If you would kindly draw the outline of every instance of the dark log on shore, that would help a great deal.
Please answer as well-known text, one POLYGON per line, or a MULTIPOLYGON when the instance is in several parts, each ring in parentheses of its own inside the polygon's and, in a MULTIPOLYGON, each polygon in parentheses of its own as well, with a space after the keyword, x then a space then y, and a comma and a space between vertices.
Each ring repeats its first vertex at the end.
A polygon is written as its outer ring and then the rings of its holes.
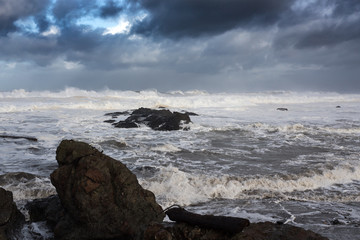
POLYGON ((239 218, 235 217, 220 216, 208 215, 202 215, 189 212, 182 208, 178 207, 179 208, 171 208, 165 212, 169 218, 169 219, 173 221, 186 223, 190 225, 195 225, 200 227, 223 231, 224 232, 233 234, 241 232, 244 228, 250 225, 250 223, 248 219, 239 218))
POLYGON ((19 139, 25 139, 31 141, 36 141, 34 142, 38 141, 37 138, 25 136, 21 136, 5 135, 0 135, 0 138, 4 138, 19 139))

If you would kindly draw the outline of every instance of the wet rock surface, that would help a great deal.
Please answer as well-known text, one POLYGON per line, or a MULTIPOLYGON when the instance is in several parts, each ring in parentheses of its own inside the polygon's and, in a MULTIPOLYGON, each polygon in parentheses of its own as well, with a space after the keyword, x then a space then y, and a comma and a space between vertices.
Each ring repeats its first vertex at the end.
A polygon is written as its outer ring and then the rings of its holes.
POLYGON ((140 186, 135 175, 128 170, 124 164, 103 154, 96 149, 85 143, 69 140, 62 141, 57 150, 57 159, 59 166, 51 175, 51 180, 57 191, 62 205, 65 210, 64 214, 54 228, 55 239, 142 239, 142 235, 147 225, 151 222, 161 222, 164 216, 162 212, 162 208, 156 203, 154 194, 140 186))
POLYGON ((31 223, 32 222, 34 222, 45 221, 52 230, 64 215, 64 210, 63 206, 62 206, 59 198, 58 195, 53 195, 46 198, 38 199, 28 202, 25 206, 29 213, 31 223))
POLYGON ((112 116, 113 119, 107 120, 104 122, 112 123, 115 127, 122 128, 136 128, 142 124, 146 125, 154 130, 165 131, 179 130, 181 129, 186 130, 189 128, 182 125, 187 124, 191 122, 190 115, 197 115, 194 113, 190 113, 186 112, 182 113, 178 112, 172 112, 167 109, 158 109, 140 108, 130 113, 128 112, 121 112, 107 113, 106 116, 112 116), (114 119, 121 115, 126 115, 129 114, 131 115, 124 120, 116 122, 114 119))
POLYGON ((25 220, 24 216, 21 214, 13 200, 13 193, 2 188, 0 188, 0 240, 4 240, 11 239, 12 236, 16 235, 17 232, 21 227, 25 220))
POLYGON ((202 215, 189 212, 184 209, 179 207, 169 209, 165 212, 169 219, 173 221, 187 223, 191 225, 198 226, 198 227, 212 229, 221 231, 225 233, 237 233, 242 231, 245 227, 249 226, 250 223, 248 219, 241 218, 235 217, 222 216, 206 215, 202 215))
POLYGON ((257 223, 250 224, 250 226, 244 229, 244 231, 231 238, 231 240, 274 240, 272 239, 281 240, 328 240, 328 238, 322 236, 309 230, 307 230, 294 226, 286 224, 277 224, 269 222, 263 222, 257 223))
POLYGON ((327 240, 329 239, 316 233, 297 227, 285 224, 281 225, 269 222, 263 222, 261 223, 251 223, 248 227, 244 228, 242 232, 234 234, 207 228, 200 228, 200 227, 183 223, 167 224, 154 224, 148 227, 144 235, 144 240, 191 240, 195 239, 200 240, 327 240))

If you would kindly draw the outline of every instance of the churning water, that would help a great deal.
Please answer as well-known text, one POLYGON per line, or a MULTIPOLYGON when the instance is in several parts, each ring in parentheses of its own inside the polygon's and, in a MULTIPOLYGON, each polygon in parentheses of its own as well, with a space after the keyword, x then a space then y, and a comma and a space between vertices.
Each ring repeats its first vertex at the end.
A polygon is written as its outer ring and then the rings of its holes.
MULTIPOLYGON (((50 173, 56 168, 55 150, 62 139, 73 139, 88 142, 106 154, 126 164, 137 176, 142 186, 154 192, 158 201, 164 208, 176 203, 198 213, 235 216, 249 218, 251 222, 266 221, 281 221, 315 231, 331 239, 360 239, 360 94, 272 92, 228 94, 222 93, 209 93, 200 91, 159 93, 153 90, 136 92, 107 90, 95 92, 69 88, 59 92, 28 92, 21 90, 10 92, 0 92, 0 135, 30 136, 39 139, 36 143, 23 139, 0 138, 0 186, 13 192, 18 205, 22 206, 27 200, 44 197, 56 193, 49 180, 50 173), (136 109, 140 107, 156 108, 166 107, 173 111, 195 112, 199 116, 191 116, 190 131, 155 132, 146 126, 135 129, 118 129, 103 121, 110 119, 104 113, 136 109), (276 109, 285 107, 288 111, 280 111, 276 109)), ((31 232, 36 232, 46 238, 51 235, 42 224, 29 224, 24 231, 24 238, 33 239, 31 232)))

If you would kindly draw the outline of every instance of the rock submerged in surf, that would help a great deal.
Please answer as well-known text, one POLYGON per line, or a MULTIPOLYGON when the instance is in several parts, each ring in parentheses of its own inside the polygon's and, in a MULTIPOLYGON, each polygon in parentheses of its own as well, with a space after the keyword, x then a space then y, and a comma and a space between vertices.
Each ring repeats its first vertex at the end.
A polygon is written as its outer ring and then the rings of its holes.
POLYGON ((124 120, 116 122, 113 118, 104 122, 112 123, 115 127, 122 128, 137 128, 142 124, 147 126, 155 130, 161 131, 184 130, 188 130, 188 127, 183 125, 191 123, 190 115, 195 115, 194 113, 190 113, 186 112, 182 113, 178 112, 172 112, 167 109, 158 109, 140 108, 130 113, 128 112, 122 112, 108 113, 105 115, 115 118, 120 115, 130 114, 131 115, 124 120))
POLYGON ((30 221, 33 222, 45 221, 50 228, 53 229, 60 220, 61 218, 64 214, 64 209, 62 206, 59 198, 58 195, 51 195, 51 196, 44 198, 39 199, 35 199, 29 202, 25 205, 25 207, 28 211, 30 217, 30 221))
POLYGON ((25 221, 25 217, 21 214, 13 200, 13 196, 12 192, 6 190, 0 187, 0 239, 2 240, 13 239, 13 237, 17 235, 17 232, 25 221))
POLYGON ((161 222, 164 217, 161 206, 156 203, 154 194, 140 186, 135 175, 122 163, 103 154, 86 143, 69 140, 63 140, 56 150, 56 156, 59 166, 51 175, 51 181, 56 188, 62 205, 65 210, 65 214, 56 225, 54 231, 55 239, 142 239, 141 235, 150 222, 161 222))
POLYGON ((144 240, 152 240, 156 239, 165 240, 191 240, 195 239, 212 240, 272 240, 276 239, 297 240, 329 240, 329 239, 311 231, 298 227, 286 224, 281 225, 269 222, 262 222, 258 223, 250 223, 250 225, 244 228, 242 232, 234 234, 208 228, 200 227, 183 223, 177 223, 173 225, 165 224, 151 224, 144 234, 144 240))
POLYGON ((237 234, 234 238, 231 238, 231 240, 254 240, 252 239, 261 240, 284 239, 289 240, 329 240, 329 239, 311 231, 298 227, 287 224, 276 224, 269 222, 262 222, 260 223, 256 223, 252 224, 248 227, 241 233, 237 234))

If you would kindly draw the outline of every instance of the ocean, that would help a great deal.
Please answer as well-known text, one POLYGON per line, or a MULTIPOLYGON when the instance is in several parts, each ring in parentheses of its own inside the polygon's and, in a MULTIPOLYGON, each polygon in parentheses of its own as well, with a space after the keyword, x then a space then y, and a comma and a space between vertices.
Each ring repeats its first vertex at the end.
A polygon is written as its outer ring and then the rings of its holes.
MULTIPOLYGON (((50 183, 49 174, 58 167, 55 158, 57 145, 64 139, 73 139, 87 142, 108 155, 122 162, 137 175, 140 184, 154 193, 159 204, 164 208, 177 204, 196 213, 232 216, 247 218, 252 222, 270 221, 275 222, 279 221, 312 230, 334 240, 360 240, 360 94, 344 94, 324 92, 295 92, 281 91, 246 93, 210 93, 202 91, 187 91, 159 92, 155 90, 137 91, 116 91, 112 90, 88 91, 72 88, 56 92, 46 91, 30 92, 23 90, 0 92, 0 135, 36 137, 38 142, 22 139, 0 138, 0 186, 13 192, 18 207, 26 214, 24 204, 29 200, 46 197, 57 192, 50 183), (190 131, 155 131, 145 126, 134 129, 115 128, 104 121, 112 118, 105 113, 137 109, 141 107, 154 108, 165 107, 173 111, 189 111, 199 115, 191 116, 190 131)), ((51 233, 42 222, 24 225, 23 239, 46 239, 51 237, 51 233)), ((121 116, 116 120, 122 120, 127 116, 121 116)))

